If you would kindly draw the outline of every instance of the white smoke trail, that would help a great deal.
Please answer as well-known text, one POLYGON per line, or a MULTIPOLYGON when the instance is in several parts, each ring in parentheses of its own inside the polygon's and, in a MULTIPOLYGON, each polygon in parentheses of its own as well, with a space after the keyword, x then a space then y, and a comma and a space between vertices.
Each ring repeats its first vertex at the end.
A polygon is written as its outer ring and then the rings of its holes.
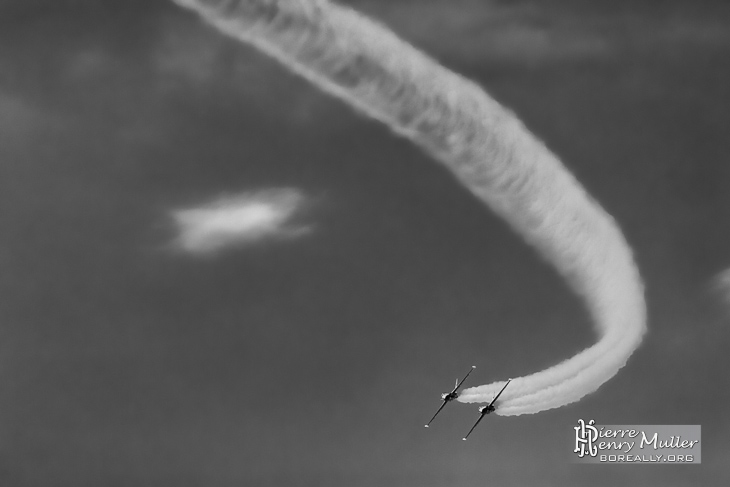
MULTIPOLYGON (((450 169, 465 186, 503 218, 557 268, 586 303, 601 339, 594 345, 566 361, 535 374, 516 378, 500 399, 497 414, 510 415, 533 413, 574 402, 596 389, 618 371, 639 344, 645 331, 645 307, 642 284, 629 247, 612 218, 594 201, 548 149, 527 130, 516 117, 486 94, 479 86, 446 69, 395 36, 391 31, 347 8, 322 0, 173 0, 195 10, 224 33, 251 44, 326 91, 385 124, 395 132, 413 141, 450 169)), ((504 382, 466 389, 458 399, 463 402, 488 402, 504 382)))
POLYGON ((303 195, 297 190, 290 188, 275 188, 263 190, 247 192, 232 196, 224 196, 204 205, 173 211, 172 215, 178 227, 179 235, 173 245, 186 252, 197 254, 211 254, 226 248, 249 245, 263 240, 295 237, 307 232, 309 228, 293 226, 289 221, 303 203, 303 195))

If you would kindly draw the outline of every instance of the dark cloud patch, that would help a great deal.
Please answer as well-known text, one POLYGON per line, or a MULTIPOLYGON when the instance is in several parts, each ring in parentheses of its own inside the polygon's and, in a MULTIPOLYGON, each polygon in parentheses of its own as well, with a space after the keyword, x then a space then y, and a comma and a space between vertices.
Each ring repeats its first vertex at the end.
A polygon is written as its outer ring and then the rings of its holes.
POLYGON ((6 4, 5 28, 0 30, 0 63, 4 66, 0 78, 0 92, 48 112, 75 119, 95 120, 97 126, 121 132, 142 133, 157 125, 175 124, 175 111, 182 106, 195 107, 201 113, 213 110, 239 110, 242 105, 268 119, 284 117, 293 124, 308 123, 314 110, 330 110, 334 103, 253 50, 220 36, 195 17, 182 12, 169 2, 110 2, 61 2, 52 6, 45 2, 6 4))

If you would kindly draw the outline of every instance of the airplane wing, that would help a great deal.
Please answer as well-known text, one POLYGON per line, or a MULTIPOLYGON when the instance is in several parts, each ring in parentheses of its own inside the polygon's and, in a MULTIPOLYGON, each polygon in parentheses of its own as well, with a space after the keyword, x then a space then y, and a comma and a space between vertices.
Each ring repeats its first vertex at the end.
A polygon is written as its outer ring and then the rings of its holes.
POLYGON ((424 426, 428 428, 431 423, 435 418, 441 411, 447 403, 449 401, 444 400, 442 404, 437 411, 433 416, 431 419, 431 420, 424 426))
POLYGON ((495 397, 489 405, 490 410, 491 408, 499 397, 509 384, 512 380, 511 377, 500 391, 495 397))
POLYGON ((486 415, 487 414, 481 414, 481 415, 479 418, 469 431, 467 435, 466 436, 461 439, 465 441, 466 441, 469 436, 476 427, 480 422, 486 415))
POLYGON ((476 366, 472 366, 472 367, 466 375, 461 381, 457 383, 453 391, 454 392, 456 392, 461 385, 475 368, 476 368, 476 366))

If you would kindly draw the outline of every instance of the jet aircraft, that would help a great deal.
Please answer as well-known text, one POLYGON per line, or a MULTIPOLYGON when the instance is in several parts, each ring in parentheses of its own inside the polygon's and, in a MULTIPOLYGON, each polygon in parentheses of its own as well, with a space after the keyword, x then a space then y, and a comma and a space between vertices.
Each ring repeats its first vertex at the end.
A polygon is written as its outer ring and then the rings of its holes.
POLYGON ((459 394, 457 390, 466 379, 469 375, 477 366, 473 366, 466 375, 460 382, 457 377, 454 389, 450 393, 441 393, 441 398, 443 402, 439 408, 425 427, 428 428, 431 423, 441 411, 447 403, 452 401, 457 398, 459 394))
POLYGON ((488 405, 482 406, 479 409, 480 416, 467 435, 463 438, 464 442, 476 427, 483 418, 488 414, 496 410, 495 404, 497 400, 502 393, 512 380, 511 377, 500 391, 488 405))

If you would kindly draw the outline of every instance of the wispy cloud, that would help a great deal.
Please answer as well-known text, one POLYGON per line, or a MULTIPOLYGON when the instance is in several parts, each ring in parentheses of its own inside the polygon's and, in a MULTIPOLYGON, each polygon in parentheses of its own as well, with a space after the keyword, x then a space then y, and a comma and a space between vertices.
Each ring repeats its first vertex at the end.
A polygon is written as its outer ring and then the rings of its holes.
POLYGON ((376 0, 352 0, 349 2, 381 19, 400 33, 432 53, 461 62, 497 61, 515 64, 544 64, 583 59, 601 59, 629 50, 640 50, 663 45, 675 47, 680 45, 697 46, 730 46, 729 18, 726 10, 710 7, 704 9, 693 7, 692 2, 668 2, 658 8, 642 9, 640 5, 633 8, 598 6, 579 8, 574 3, 561 1, 539 2, 524 0, 505 2, 490 0, 404 0, 396 2, 376 0))
MULTIPOLYGON (((7 152, 18 151, 22 153, 26 151, 25 146, 34 142, 38 134, 46 130, 64 130, 70 125, 68 121, 32 103, 28 102, 25 98, 14 93, 8 93, 0 86, 0 152, 7 152)), ((4 160, 6 166, 8 161, 4 160)))
POLYGON ((272 239, 287 239, 302 236, 312 231, 309 226, 295 224, 291 221, 305 202, 305 197, 298 190, 290 188, 277 188, 242 193, 237 195, 220 197, 211 202, 199 206, 172 211, 172 216, 177 226, 179 234, 173 245, 180 250, 194 254, 211 254, 227 248, 241 247, 272 239))
POLYGON ((0 141, 4 145, 14 141, 26 131, 27 127, 32 125, 36 120, 33 110, 29 107, 20 99, 11 95, 7 95, 0 89, 0 141))
POLYGON ((587 26, 585 18, 576 18, 575 13, 563 15, 556 9, 531 2, 502 2, 477 0, 431 1, 408 1, 393 3, 365 1, 363 5, 405 36, 435 54, 463 62, 502 61, 533 64, 603 55, 611 51, 612 47, 601 31, 592 23, 587 26))
POLYGON ((327 117, 319 116, 329 103, 321 103, 326 99, 314 90, 303 89, 304 85, 299 79, 282 75, 281 68, 254 51, 231 41, 215 32, 200 29, 195 19, 169 15, 160 17, 157 37, 148 54, 149 70, 153 73, 157 91, 163 96, 196 93, 206 96, 235 97, 240 105, 248 111, 255 110, 263 116, 272 116, 279 120, 283 117, 292 124, 309 126, 314 118, 320 121, 327 117))
POLYGON ((730 310, 730 268, 722 271, 713 278, 711 282, 711 289, 715 294, 720 302, 730 310))

